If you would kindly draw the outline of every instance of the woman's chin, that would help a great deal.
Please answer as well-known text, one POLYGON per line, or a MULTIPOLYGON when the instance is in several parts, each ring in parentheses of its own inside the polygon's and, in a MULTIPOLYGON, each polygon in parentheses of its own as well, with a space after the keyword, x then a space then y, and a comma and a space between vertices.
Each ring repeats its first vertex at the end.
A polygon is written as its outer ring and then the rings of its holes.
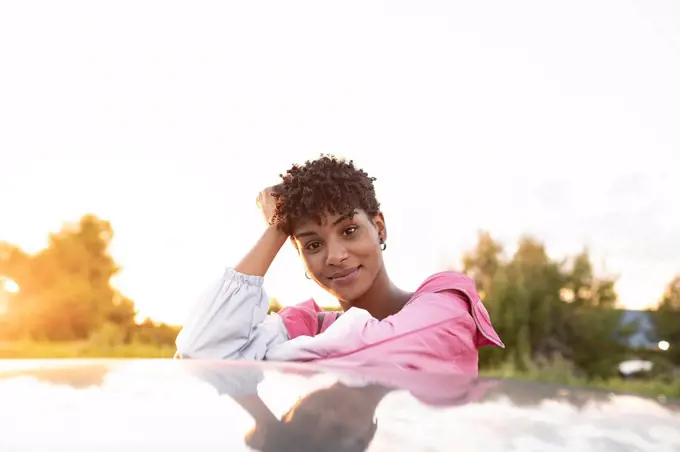
POLYGON ((358 285, 350 287, 346 287, 340 290, 335 289, 330 291, 338 300, 344 304, 350 305, 350 307, 358 307, 355 302, 363 295, 367 292, 367 291, 358 285))

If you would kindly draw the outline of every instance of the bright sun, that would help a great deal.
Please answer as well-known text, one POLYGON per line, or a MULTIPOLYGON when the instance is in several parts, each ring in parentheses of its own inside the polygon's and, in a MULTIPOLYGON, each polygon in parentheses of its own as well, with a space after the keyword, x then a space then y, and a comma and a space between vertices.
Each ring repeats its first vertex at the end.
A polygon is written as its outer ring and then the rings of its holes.
POLYGON ((4 291, 9 293, 14 294, 18 293, 20 289, 19 285, 14 281, 8 278, 2 277, 0 277, 0 285, 4 291))

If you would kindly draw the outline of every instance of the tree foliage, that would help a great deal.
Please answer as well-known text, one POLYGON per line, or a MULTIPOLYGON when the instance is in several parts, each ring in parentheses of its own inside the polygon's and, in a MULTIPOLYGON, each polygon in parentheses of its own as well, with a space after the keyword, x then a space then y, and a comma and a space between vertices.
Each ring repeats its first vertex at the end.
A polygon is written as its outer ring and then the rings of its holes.
POLYGON ((16 281, 21 291, 12 298, 7 317, 8 323, 2 332, 6 337, 56 341, 89 339, 95 332, 111 326, 124 331, 126 337, 130 338, 135 322, 135 313, 134 303, 112 287, 110 280, 120 269, 108 252, 113 235, 111 224, 92 215, 84 215, 77 224, 66 224, 59 232, 50 234, 47 247, 32 256, 10 244, 4 243, 0 246, 0 272, 16 281))
POLYGON ((617 364, 624 360, 628 351, 624 339, 628 332, 621 323, 621 311, 615 308, 617 297, 614 279, 596 276, 587 250, 561 261, 551 259, 542 243, 530 237, 521 238, 515 252, 510 258, 503 256, 503 247, 486 232, 480 232, 476 247, 463 256, 463 271, 475 280, 496 328, 506 344, 506 350, 483 349, 480 356, 481 365, 498 365, 509 360, 518 368, 525 369, 533 362, 555 358, 568 359, 587 377, 607 377, 615 374, 617 364))
POLYGON ((656 309, 653 313, 653 317, 656 329, 656 340, 669 342, 670 347, 666 352, 673 363, 680 366, 680 273, 669 282, 656 309))

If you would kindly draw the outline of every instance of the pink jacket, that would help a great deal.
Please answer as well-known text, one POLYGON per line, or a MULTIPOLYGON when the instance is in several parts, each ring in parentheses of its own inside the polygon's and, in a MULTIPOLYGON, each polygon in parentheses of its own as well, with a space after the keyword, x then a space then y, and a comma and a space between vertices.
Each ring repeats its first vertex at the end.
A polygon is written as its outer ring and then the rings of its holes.
POLYGON ((177 340, 178 357, 218 359, 249 359, 308 362, 330 365, 353 366, 368 366, 458 373, 475 376, 478 371, 478 348, 487 345, 505 347, 492 326, 488 313, 476 292, 474 282, 466 276, 453 272, 442 272, 431 276, 421 285, 401 311, 382 320, 378 320, 362 309, 352 308, 341 315, 337 313, 325 313, 319 322, 321 310, 313 300, 282 309, 277 315, 266 315, 269 300, 262 288, 262 278, 242 274, 228 269, 214 295, 196 307, 193 317, 185 324, 177 340))
MULTIPOLYGON (((488 313, 477 294, 474 283, 469 277, 453 272, 440 272, 424 281, 401 311, 380 321, 365 316, 343 328, 336 342, 327 347, 317 347, 317 353, 296 360, 317 362, 321 364, 347 364, 363 366, 397 366, 401 368, 434 371, 450 371, 477 375, 479 347, 489 345, 505 347, 493 327, 488 313)), ((291 340, 301 336, 312 337, 326 332, 334 323, 344 319, 337 313, 327 313, 323 319, 320 330, 317 315, 321 310, 312 299, 298 305, 282 309, 279 314, 282 318, 291 340)))

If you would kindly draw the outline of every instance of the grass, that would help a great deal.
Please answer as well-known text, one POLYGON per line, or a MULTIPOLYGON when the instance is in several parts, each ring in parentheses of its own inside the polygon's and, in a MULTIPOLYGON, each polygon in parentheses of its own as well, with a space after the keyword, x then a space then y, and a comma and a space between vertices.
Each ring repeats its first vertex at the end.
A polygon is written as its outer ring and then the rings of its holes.
POLYGON ((109 345, 93 344, 89 342, 42 342, 23 341, 19 342, 12 342, 0 343, 0 359, 43 359, 66 358, 172 358, 175 352, 174 346, 162 346, 151 344, 143 344, 139 343, 118 345, 109 345))
POLYGON ((569 386, 599 388, 621 393, 629 393, 645 395, 655 397, 664 396, 670 398, 680 398, 680 380, 670 378, 626 379, 618 378, 589 380, 575 375, 573 368, 569 363, 557 360, 549 365, 532 365, 530 369, 523 371, 518 371, 513 365, 505 365, 497 368, 480 370, 480 376, 509 379, 537 381, 569 386))

